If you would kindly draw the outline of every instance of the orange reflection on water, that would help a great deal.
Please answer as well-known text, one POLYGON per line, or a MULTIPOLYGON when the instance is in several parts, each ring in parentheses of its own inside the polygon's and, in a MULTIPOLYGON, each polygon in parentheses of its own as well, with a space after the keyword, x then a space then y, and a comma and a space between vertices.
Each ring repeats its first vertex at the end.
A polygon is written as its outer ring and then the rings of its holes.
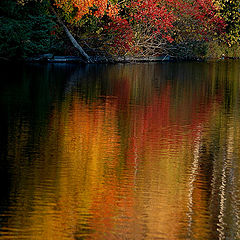
MULTIPOLYGON (((110 83, 112 93, 90 99, 83 97, 77 88, 67 92, 62 100, 55 104, 46 126, 47 130, 37 139, 31 139, 31 124, 27 121, 22 125, 16 120, 16 129, 11 131, 18 137, 9 138, 8 154, 14 156, 14 164, 19 167, 14 169, 14 175, 18 181, 11 190, 11 201, 8 222, 2 229, 3 234, 0 239, 56 239, 60 240, 89 239, 209 239, 217 237, 216 228, 224 237, 225 209, 226 199, 232 199, 227 194, 227 179, 230 179, 229 166, 239 166, 233 160, 239 134, 234 139, 234 129, 240 131, 222 112, 224 93, 212 90, 211 95, 206 94, 207 83, 199 84, 200 89, 190 88, 188 84, 181 92, 181 101, 175 99, 178 87, 168 80, 157 89, 147 78, 141 67, 131 70, 127 71, 110 83), (31 156, 27 155, 27 145, 33 140, 31 156), (227 161, 221 159, 221 154, 226 157, 227 161), (216 219, 223 221, 217 225, 216 219), (21 161, 28 158, 34 161, 21 161), (220 147, 226 144, 226 150, 220 147), (218 195, 219 185, 222 191, 218 195), (211 233, 213 228, 216 233, 211 233), (218 143, 219 149, 215 148, 218 143)), ((238 212, 238 207, 233 211, 238 212)), ((152 68, 149 74, 153 74, 152 68)), ((237 177, 231 181, 237 181, 237 177)))

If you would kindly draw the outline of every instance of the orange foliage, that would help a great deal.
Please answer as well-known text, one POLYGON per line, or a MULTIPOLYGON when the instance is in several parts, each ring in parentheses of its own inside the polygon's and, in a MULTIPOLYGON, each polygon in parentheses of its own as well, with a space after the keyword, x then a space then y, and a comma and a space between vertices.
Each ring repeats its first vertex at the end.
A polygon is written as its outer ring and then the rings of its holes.
POLYGON ((99 17, 104 15, 105 13, 111 17, 117 14, 118 13, 118 9, 116 5, 113 5, 106 0, 72 0, 68 1, 62 0, 55 0, 55 2, 56 6, 62 9, 67 16, 73 15, 73 20, 75 21, 79 21, 85 14, 89 14, 91 10, 91 8, 96 8, 96 11, 93 11, 95 16, 99 17))

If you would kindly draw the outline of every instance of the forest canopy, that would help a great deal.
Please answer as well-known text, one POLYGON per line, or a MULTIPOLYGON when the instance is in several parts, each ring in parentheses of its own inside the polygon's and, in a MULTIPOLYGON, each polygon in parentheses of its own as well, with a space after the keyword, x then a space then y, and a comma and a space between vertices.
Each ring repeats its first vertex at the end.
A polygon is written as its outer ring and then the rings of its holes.
POLYGON ((189 58, 220 57, 224 55, 240 56, 239 49, 240 35, 240 0, 231 1, 223 0, 88 0, 1 0, 0 7, 0 56, 10 58, 17 57, 21 58, 46 53, 75 55, 77 53, 68 39, 59 20, 64 24, 71 34, 89 55, 134 56, 151 56, 168 55, 180 58, 189 58))

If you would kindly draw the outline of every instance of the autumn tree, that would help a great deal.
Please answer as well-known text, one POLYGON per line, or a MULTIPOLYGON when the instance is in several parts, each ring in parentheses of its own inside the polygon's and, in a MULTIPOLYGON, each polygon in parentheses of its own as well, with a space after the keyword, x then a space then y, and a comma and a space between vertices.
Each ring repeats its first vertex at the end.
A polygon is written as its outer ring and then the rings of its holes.
POLYGON ((171 45, 170 54, 176 57, 185 59, 204 58, 208 50, 208 46, 210 42, 218 42, 218 39, 224 35, 225 27, 226 25, 223 18, 219 15, 219 11, 218 7, 213 0, 165 0, 168 6, 174 13, 176 17, 176 21, 174 22, 173 35, 174 42, 171 45))
POLYGON ((104 28, 111 51, 121 55, 129 54, 135 56, 149 56, 158 55, 163 53, 167 43, 172 42, 171 31, 175 18, 172 12, 168 10, 165 6, 161 4, 156 0, 151 0, 147 1, 143 0, 138 1, 134 0, 126 1, 119 5, 118 15, 114 15, 110 16, 104 28))
MULTIPOLYGON (((122 48, 127 45, 125 53, 129 50, 129 46, 131 46, 130 50, 131 54, 143 56, 166 54, 176 48, 176 44, 188 43, 192 44, 198 42, 210 41, 223 33, 225 26, 224 20, 219 16, 217 7, 212 0, 162 0, 164 1, 151 0, 147 1, 143 0, 135 1, 133 0, 124 6, 124 12, 125 14, 120 17, 125 19, 125 24, 109 24, 108 31, 115 33, 113 28, 116 28, 115 43, 119 42, 119 47, 122 48), (120 35, 124 36, 122 32, 131 37, 121 37, 120 35), (128 40, 128 43, 123 44, 124 40, 128 40)), ((122 22, 119 19, 118 22, 122 22)), ((186 52, 185 47, 184 50, 186 52)))
MULTIPOLYGON (((168 54, 175 56, 179 54, 185 56, 193 58, 195 49, 199 47, 201 56, 205 54, 200 48, 207 42, 214 41, 225 38, 230 45, 239 41, 240 20, 239 5, 240 0, 233 1, 221 0, 123 0, 30 0, 3 0, 4 3, 13 2, 18 8, 36 10, 38 9, 33 6, 38 5, 40 10, 44 7, 44 14, 39 13, 38 22, 42 17, 48 19, 49 27, 44 30, 46 34, 44 38, 49 39, 56 38, 54 28, 64 30, 73 45, 87 62, 91 62, 90 55, 98 55, 96 54, 122 56, 128 55, 135 56, 150 56, 168 54), (55 17, 48 17, 55 14, 55 17)), ((29 35, 29 32, 23 32, 24 39, 20 41, 19 45, 28 46, 29 43, 34 43, 29 38, 25 39, 24 37, 29 35)), ((47 24, 43 23, 37 25, 39 29, 47 24)), ((8 27, 7 19, 2 25, 8 27)), ((5 29, 2 35, 7 36, 5 29)), ((51 39, 49 46, 54 42, 51 39)), ((22 34, 15 34, 14 36, 19 36, 22 34)), ((34 45, 33 47, 31 51, 34 53, 34 45)), ((22 28, 17 28, 16 31, 20 30, 22 28)), ((34 24, 34 29, 38 28, 34 24)), ((195 54, 199 56, 199 51, 195 54)), ((40 36, 35 39, 41 39, 40 36)), ((44 44, 41 44, 43 50, 44 44)), ((44 32, 38 31, 39 34, 44 32)), ((30 19, 29 24, 32 23, 30 19)))
POLYGON ((218 9, 213 0, 167 0, 169 7, 173 10, 175 17, 176 15, 176 20, 174 26, 175 35, 174 39, 177 41, 205 40, 209 41, 210 40, 215 38, 213 37, 220 34, 224 31, 225 23, 221 16, 219 16, 218 9))
POLYGON ((104 16, 102 15, 107 14, 112 15, 117 13, 117 8, 112 3, 107 0, 89 0, 91 1, 83 0, 55 0, 55 5, 59 8, 61 8, 65 17, 68 21, 72 23, 80 21, 84 15, 91 13, 96 16, 99 17, 104 16))
POLYGON ((173 40, 171 35, 174 23, 176 19, 172 11, 168 10, 163 4, 156 0, 150 0, 148 1, 142 0, 138 1, 132 1, 131 6, 130 22, 132 23, 132 27, 135 33, 134 46, 134 50, 138 52, 138 54, 145 56, 146 55, 155 55, 163 53, 163 52, 166 47, 167 42, 172 42, 173 40))
POLYGON ((226 31, 225 29, 226 35, 225 35, 228 45, 230 46, 236 43, 239 43, 240 41, 240 0, 216 0, 215 3, 218 7, 220 16, 222 17, 226 24, 226 31))

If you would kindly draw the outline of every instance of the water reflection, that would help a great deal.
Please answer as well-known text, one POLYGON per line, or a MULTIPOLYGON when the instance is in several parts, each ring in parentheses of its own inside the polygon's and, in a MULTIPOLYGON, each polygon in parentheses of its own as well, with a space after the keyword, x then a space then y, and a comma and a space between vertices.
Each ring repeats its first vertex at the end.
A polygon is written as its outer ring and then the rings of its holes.
POLYGON ((68 65, 26 66, 20 67, 15 71, 3 70, 5 81, 2 85, 0 102, 2 115, 1 124, 1 179, 2 195, 0 201, 0 239, 115 239, 239 239, 240 204, 239 147, 240 129, 239 98, 240 62, 218 63, 190 63, 81 66, 68 65))

